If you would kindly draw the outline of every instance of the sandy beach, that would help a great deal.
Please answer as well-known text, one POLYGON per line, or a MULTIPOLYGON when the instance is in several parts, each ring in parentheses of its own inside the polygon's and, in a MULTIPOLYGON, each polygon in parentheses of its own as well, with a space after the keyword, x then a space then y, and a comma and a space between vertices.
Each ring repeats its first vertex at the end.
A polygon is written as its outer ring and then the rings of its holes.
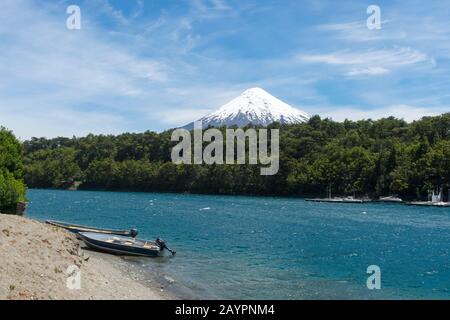
POLYGON ((0 214, 0 300, 69 299, 84 300, 93 299, 97 300, 110 299, 116 300, 143 299, 149 300, 174 299, 175 297, 169 293, 159 284, 149 279, 142 281, 137 270, 133 270, 127 262, 118 257, 86 250, 80 241, 72 234, 62 229, 23 217, 0 214))

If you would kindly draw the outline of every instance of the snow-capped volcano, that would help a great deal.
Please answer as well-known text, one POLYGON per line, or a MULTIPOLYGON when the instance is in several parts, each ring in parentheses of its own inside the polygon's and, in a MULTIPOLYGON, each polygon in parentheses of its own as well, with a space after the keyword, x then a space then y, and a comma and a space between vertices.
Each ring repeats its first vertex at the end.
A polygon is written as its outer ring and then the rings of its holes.
MULTIPOLYGON (((216 127, 236 125, 242 127, 250 123, 255 125, 266 126, 274 122, 278 122, 282 124, 292 124, 305 122, 309 120, 309 115, 302 111, 294 108, 273 96, 261 88, 253 88, 245 91, 239 96, 223 106, 216 111, 198 120, 203 122, 203 127, 213 126, 216 127)), ((194 123, 190 123, 184 127, 192 130, 194 123)))

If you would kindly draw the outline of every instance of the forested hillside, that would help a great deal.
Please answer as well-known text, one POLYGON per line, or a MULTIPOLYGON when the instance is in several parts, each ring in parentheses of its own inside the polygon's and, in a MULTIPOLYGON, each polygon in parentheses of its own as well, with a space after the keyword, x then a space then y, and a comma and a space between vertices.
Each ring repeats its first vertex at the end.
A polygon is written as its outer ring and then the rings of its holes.
POLYGON ((395 193, 408 198, 426 198, 430 189, 438 185, 448 188, 450 184, 450 112, 441 116, 425 118, 409 124, 402 120, 388 118, 375 121, 370 120, 337 122, 315 116, 308 123, 284 126, 273 124, 272 128, 280 128, 280 170, 276 176, 260 176, 260 166, 250 165, 175 165, 170 161, 171 149, 174 143, 170 141, 171 131, 159 133, 149 132, 136 134, 126 133, 118 136, 90 135, 80 138, 58 138, 52 139, 34 138, 24 143, 25 180, 29 187, 48 188, 65 188, 74 181, 82 181, 81 188, 90 189, 234 194, 278 195, 325 195, 327 186, 332 185, 333 194, 350 194, 376 196, 395 193))

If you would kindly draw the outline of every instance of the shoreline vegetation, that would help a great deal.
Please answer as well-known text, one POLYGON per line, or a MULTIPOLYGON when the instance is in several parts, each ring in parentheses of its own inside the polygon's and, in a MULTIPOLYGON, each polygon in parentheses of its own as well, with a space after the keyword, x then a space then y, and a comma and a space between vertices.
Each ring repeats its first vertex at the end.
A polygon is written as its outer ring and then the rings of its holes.
POLYGON ((22 160, 23 146, 15 137, 12 132, 0 126, 0 212, 15 214, 24 210, 20 210, 23 205, 26 201, 26 187, 23 178, 23 165, 22 160))
POLYGON ((171 149, 177 142, 171 142, 171 130, 163 132, 125 133, 117 136, 109 135, 90 135, 79 138, 33 138, 23 143, 24 153, 23 178, 30 188, 39 188, 117 191, 166 192, 202 194, 276 196, 325 198, 330 188, 334 196, 351 195, 376 199, 381 196, 396 194, 406 200, 426 200, 431 190, 441 186, 445 199, 450 183, 450 112, 436 117, 426 117, 410 123, 391 117, 374 121, 369 120, 337 122, 314 115, 307 123, 291 125, 272 124, 267 129, 280 128, 280 170, 276 176, 263 176, 259 175, 259 165, 176 165, 171 162, 171 149))
POLYGON ((110 299, 114 300, 143 299, 149 300, 176 299, 176 296, 163 289, 156 279, 140 279, 139 271, 130 269, 131 265, 118 257, 83 249, 74 235, 62 229, 23 217, 0 214, 0 286, 0 300, 32 300, 36 299, 43 300, 57 299, 84 300, 93 299, 97 300, 110 299), (80 290, 68 289, 67 280, 70 274, 67 269, 73 265, 80 269, 80 290))

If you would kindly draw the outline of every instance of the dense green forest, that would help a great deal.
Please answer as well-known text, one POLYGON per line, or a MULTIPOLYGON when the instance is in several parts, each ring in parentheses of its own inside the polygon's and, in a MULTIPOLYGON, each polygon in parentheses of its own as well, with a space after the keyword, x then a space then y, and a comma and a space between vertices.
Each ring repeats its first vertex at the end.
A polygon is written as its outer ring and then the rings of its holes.
POLYGON ((276 176, 260 176, 260 166, 252 165, 175 165, 170 161, 171 149, 175 143, 170 141, 171 131, 163 132, 127 133, 116 136, 108 135, 90 135, 80 138, 57 138, 53 139, 37 138, 24 142, 24 168, 25 180, 29 187, 44 188, 64 188, 71 185, 73 181, 82 181, 80 188, 88 189, 237 194, 278 195, 286 196, 325 195, 327 187, 331 186, 334 195, 355 194, 359 196, 367 195, 373 197, 382 195, 397 194, 407 198, 426 199, 429 190, 438 185, 448 188, 450 184, 450 112, 441 116, 429 117, 410 123, 390 117, 375 121, 370 120, 335 122, 315 115, 308 123, 284 126, 273 124, 271 128, 280 128, 280 170, 276 176))
POLYGON ((16 209, 17 203, 21 201, 25 201, 26 188, 23 181, 22 146, 20 142, 15 137, 11 132, 0 126, 0 212, 6 212, 15 213, 16 209))

